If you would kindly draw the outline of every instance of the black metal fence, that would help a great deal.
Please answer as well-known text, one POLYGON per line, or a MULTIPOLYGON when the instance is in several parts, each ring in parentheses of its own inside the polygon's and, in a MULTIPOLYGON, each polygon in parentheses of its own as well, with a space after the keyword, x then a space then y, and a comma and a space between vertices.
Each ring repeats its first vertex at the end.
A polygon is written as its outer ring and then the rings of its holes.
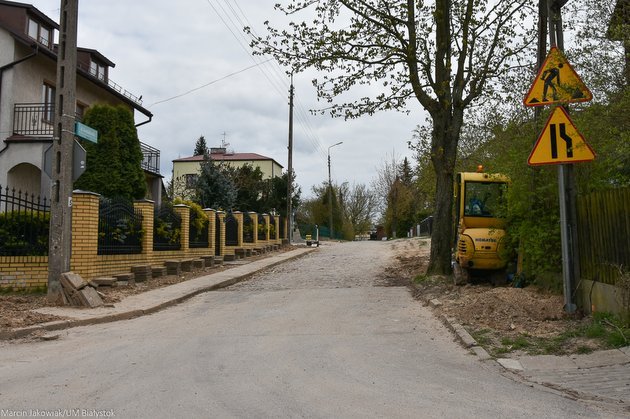
POLYGON ((279 228, 280 238, 286 238, 285 233, 286 228, 285 224, 285 220, 281 217, 279 218, 280 222, 279 228))
POLYGON ((258 224, 257 239, 263 241, 267 239, 267 224, 265 218, 262 214, 258 214, 258 224))
POLYGON ((276 233, 277 235, 277 229, 275 216, 271 215, 270 217, 270 221, 269 230, 270 239, 273 240, 277 239, 276 233))
POLYGON ((254 225, 252 217, 246 212, 243 215, 243 243, 254 243, 254 225))
POLYGON ((45 198, 24 192, 7 187, 3 189, 0 184, 0 256, 43 256, 48 254, 49 225, 50 209, 49 204, 45 198))
POLYGON ((238 246, 238 221, 234 215, 230 211, 225 218, 225 227, 226 231, 225 246, 238 246))
POLYGON ((209 221, 207 217, 203 217, 193 210, 190 211, 189 236, 189 248, 205 248, 209 247, 209 221))
POLYGON ((122 198, 109 198, 101 197, 99 204, 98 241, 98 247, 97 254, 102 255, 127 254, 138 254, 142 252, 142 215, 140 211, 134 208, 132 201, 122 198))
POLYGON ((175 211, 171 203, 165 202, 160 207, 155 210, 153 245, 154 251, 181 250, 181 217, 175 211))

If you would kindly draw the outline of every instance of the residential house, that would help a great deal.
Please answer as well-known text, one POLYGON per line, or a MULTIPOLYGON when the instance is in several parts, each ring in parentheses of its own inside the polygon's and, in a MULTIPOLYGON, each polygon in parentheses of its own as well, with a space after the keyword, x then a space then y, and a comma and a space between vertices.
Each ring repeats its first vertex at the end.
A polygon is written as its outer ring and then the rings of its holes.
MULTIPOLYGON (((236 153, 232 151, 228 151, 225 147, 210 148, 208 155, 211 160, 223 163, 235 168, 241 167, 247 164, 251 165, 255 168, 259 168, 263 174, 263 179, 268 179, 282 176, 282 166, 272 158, 253 153, 236 153)), ((204 155, 197 155, 173 160, 173 180, 174 184, 178 184, 178 189, 186 189, 193 188, 196 183, 201 168, 201 164, 204 160, 204 155)))
MULTIPOLYGON (((43 171, 43 152, 52 144, 57 56, 57 47, 54 43, 55 33, 60 28, 57 23, 30 4, 0 0, 0 142, 0 185, 49 198, 51 180, 43 171)), ((87 48, 77 48, 76 117, 79 122, 87 108, 94 104, 101 103, 125 106, 142 119, 136 126, 150 122, 153 114, 142 106, 142 99, 132 94, 110 79, 109 74, 115 64, 96 50, 87 48)), ((159 150, 141 143, 144 156, 142 164, 147 180, 148 197, 159 203, 162 193, 162 177, 159 170, 159 150)))

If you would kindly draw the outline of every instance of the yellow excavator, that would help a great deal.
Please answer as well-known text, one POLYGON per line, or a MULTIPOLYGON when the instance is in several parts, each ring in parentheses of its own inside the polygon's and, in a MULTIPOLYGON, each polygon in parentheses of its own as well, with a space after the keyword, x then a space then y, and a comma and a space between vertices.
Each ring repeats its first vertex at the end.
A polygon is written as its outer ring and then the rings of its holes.
POLYGON ((507 210, 507 189, 509 185, 509 179, 506 175, 484 173, 481 165, 476 172, 462 172, 457 174, 454 189, 456 205, 456 237, 454 249, 453 272, 455 284, 462 285, 470 281, 473 273, 488 276, 493 284, 504 282, 508 259, 504 253, 505 217, 507 210))

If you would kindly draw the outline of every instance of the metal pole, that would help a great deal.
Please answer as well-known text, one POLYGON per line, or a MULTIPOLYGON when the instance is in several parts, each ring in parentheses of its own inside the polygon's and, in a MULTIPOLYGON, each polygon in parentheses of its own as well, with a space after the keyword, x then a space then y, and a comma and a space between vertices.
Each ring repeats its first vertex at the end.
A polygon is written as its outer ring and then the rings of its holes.
POLYGON ((332 195, 332 190, 331 171, 331 167, 330 148, 334 147, 343 143, 344 142, 339 142, 328 147, 328 175, 329 183, 328 192, 329 214, 329 239, 333 240, 333 218, 332 195))
MULTIPOLYGON (((558 166, 558 184, 560 215, 563 286, 564 298, 564 310, 568 313, 574 313, 577 309, 576 305, 573 301, 573 283, 575 275, 574 264, 575 256, 574 245, 576 238, 571 233, 571 225, 574 224, 574 220, 572 207, 575 205, 571 198, 571 194, 568 187, 571 183, 573 173, 571 164, 562 164, 558 166)), ((549 28, 550 46, 555 46, 562 51, 563 49, 563 37, 561 11, 562 6, 566 3, 566 0, 556 0, 549 3, 549 28)))
POLYGON ((60 301, 61 296, 60 275, 70 270, 70 264, 72 245, 72 171, 76 96, 78 0, 62 0, 60 10, 59 45, 57 59, 57 69, 54 124, 51 208, 48 275, 48 299, 52 301, 60 301))
POLYGON ((293 77, 293 73, 291 73, 291 78, 289 102, 289 122, 288 155, 287 189, 287 227, 288 233, 287 235, 289 244, 291 244, 293 231, 292 202, 292 160, 293 138, 293 100, 294 94, 293 77))
POLYGON ((333 219, 332 198, 332 194, 331 171, 331 165, 330 150, 330 146, 328 149, 328 177, 329 181, 328 190, 329 217, 329 239, 332 240, 333 238, 333 219))

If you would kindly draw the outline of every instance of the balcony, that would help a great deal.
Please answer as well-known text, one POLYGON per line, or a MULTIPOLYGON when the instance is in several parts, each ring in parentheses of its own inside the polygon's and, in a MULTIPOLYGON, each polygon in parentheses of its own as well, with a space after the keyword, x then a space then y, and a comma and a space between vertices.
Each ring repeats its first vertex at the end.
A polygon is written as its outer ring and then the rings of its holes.
POLYGON ((140 145, 143 155, 143 159, 141 165, 142 169, 146 170, 153 173, 158 174, 160 173, 160 150, 152 147, 140 141, 140 145))
POLYGON ((22 104, 15 104, 14 108, 13 131, 13 135, 21 135, 31 137, 53 137, 53 121, 54 105, 41 103, 24 103, 22 104))
MULTIPOLYGON (((53 118, 54 106, 50 104, 36 103, 23 103, 14 105, 13 135, 17 135, 35 138, 53 138, 53 118)), ((160 150, 140 142, 140 146, 143 154, 143 159, 141 165, 143 169, 159 175, 160 159, 160 150)), ((77 122, 81 120, 80 115, 75 116, 77 122)))

